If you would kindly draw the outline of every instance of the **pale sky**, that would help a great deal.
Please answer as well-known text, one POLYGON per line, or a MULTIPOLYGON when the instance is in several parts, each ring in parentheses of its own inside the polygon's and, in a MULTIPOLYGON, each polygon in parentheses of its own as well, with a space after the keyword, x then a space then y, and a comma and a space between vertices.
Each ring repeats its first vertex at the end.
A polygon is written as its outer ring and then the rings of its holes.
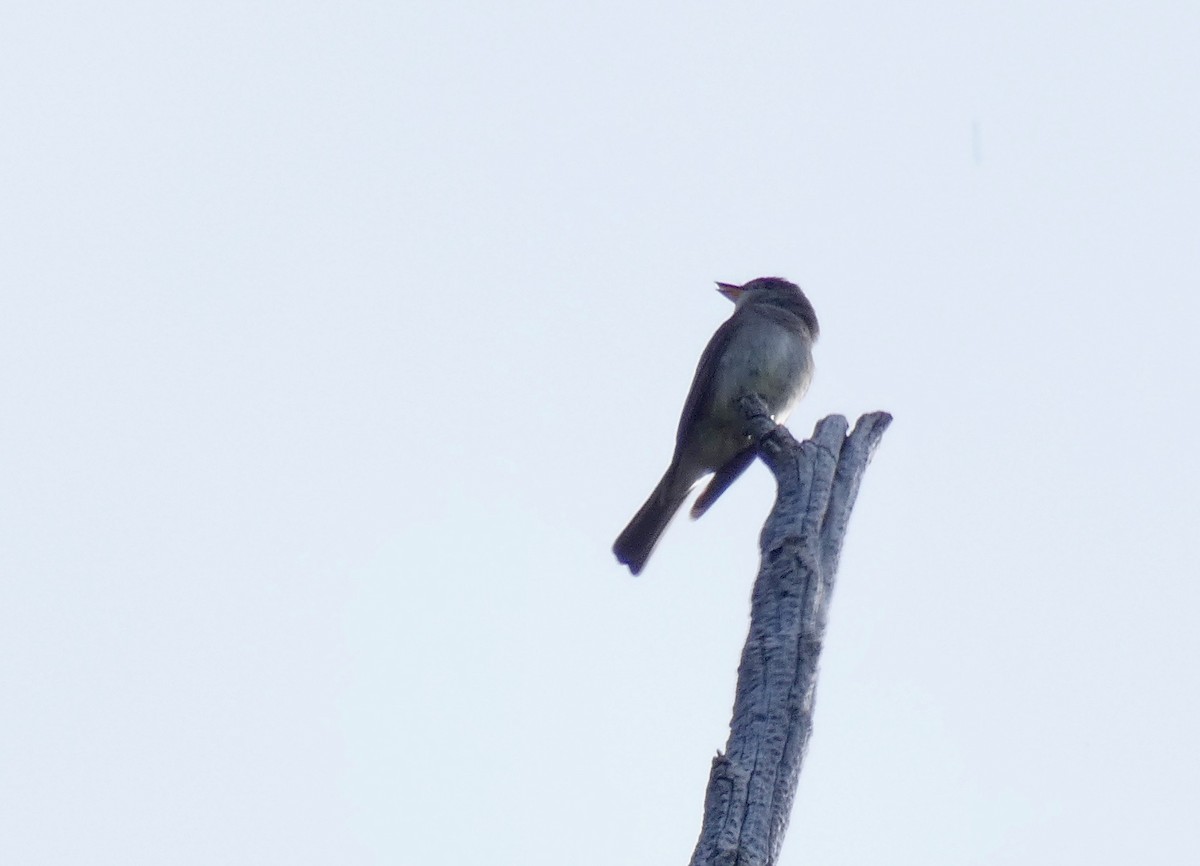
POLYGON ((676 521, 640 578, 617 566, 608 547, 664 471, 684 396, 702 346, 731 309, 712 284, 777 274, 802 284, 822 320, 815 383, 790 424, 803 437, 821 416, 888 409, 896 418, 866 476, 846 541, 818 688, 815 724, 782 864, 1170 864, 1200 861, 1199 467, 1196 455, 1200 247, 1200 5, 1184 3, 277 3, 258 3, 7 4, 0 12, 0 833, 0 862, 15 864, 521 864, 685 864, 696 840, 710 758, 724 744, 771 478, 757 465, 700 522, 676 521))

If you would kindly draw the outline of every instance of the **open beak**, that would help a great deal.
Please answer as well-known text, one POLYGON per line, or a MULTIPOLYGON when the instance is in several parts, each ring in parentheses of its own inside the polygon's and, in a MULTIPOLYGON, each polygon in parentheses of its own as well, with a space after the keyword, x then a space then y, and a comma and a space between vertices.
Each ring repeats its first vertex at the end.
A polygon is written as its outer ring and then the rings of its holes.
POLYGON ((743 287, 727 283, 717 282, 718 291, 732 302, 736 303, 744 291, 743 287))

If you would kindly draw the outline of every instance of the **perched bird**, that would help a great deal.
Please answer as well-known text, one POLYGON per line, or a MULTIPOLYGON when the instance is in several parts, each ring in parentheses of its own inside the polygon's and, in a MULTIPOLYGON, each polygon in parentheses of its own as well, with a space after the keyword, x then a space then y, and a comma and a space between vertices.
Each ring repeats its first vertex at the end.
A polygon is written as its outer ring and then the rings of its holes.
POLYGON ((814 309, 799 287, 781 278, 764 277, 739 286, 717 282, 718 291, 736 304, 732 316, 718 328, 702 354, 679 421, 674 455, 661 481, 612 546, 617 559, 637 575, 643 568, 663 531, 697 483, 711 472, 715 475, 690 509, 693 520, 703 514, 753 460, 756 450, 744 430, 745 422, 736 402, 751 392, 763 397, 773 418, 781 424, 809 386, 813 369, 811 349, 820 332, 814 309))

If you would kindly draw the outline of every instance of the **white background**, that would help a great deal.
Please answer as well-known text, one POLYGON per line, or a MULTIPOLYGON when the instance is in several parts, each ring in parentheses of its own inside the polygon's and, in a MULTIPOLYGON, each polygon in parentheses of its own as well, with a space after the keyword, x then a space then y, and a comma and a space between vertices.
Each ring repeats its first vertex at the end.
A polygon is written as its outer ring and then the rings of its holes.
POLYGON ((5 864, 684 864, 696 839, 709 760, 725 738, 761 523, 773 496, 768 472, 755 466, 700 523, 675 522, 640 579, 617 567, 608 546, 666 468, 679 409, 701 348, 731 308, 711 283, 780 274, 804 285, 823 323, 815 384, 791 424, 803 436, 822 415, 887 409, 897 417, 867 475, 847 540, 821 673, 815 725, 783 864, 1182 864, 1199 858, 1197 485, 1200 5, 1018 1, 1003 3, 8 3, 0 13, 0 855, 5 864))

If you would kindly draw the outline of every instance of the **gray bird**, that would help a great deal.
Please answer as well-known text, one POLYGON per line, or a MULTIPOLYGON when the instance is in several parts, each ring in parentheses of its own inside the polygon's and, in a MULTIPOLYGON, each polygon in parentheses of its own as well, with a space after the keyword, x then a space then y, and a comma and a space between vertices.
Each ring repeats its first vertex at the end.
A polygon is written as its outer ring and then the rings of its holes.
POLYGON ((736 401, 751 392, 763 397, 773 418, 781 424, 809 386, 813 368, 811 349, 820 331, 813 307, 799 287, 781 278, 764 277, 739 286, 717 282, 718 291, 736 304, 733 315, 718 328, 703 352, 682 411, 673 458, 658 486, 614 543, 613 550, 619 562, 627 564, 634 575, 640 573, 664 530, 697 483, 711 472, 715 475, 690 509, 693 520, 703 514, 753 460, 756 450, 744 430, 745 423, 736 401))

